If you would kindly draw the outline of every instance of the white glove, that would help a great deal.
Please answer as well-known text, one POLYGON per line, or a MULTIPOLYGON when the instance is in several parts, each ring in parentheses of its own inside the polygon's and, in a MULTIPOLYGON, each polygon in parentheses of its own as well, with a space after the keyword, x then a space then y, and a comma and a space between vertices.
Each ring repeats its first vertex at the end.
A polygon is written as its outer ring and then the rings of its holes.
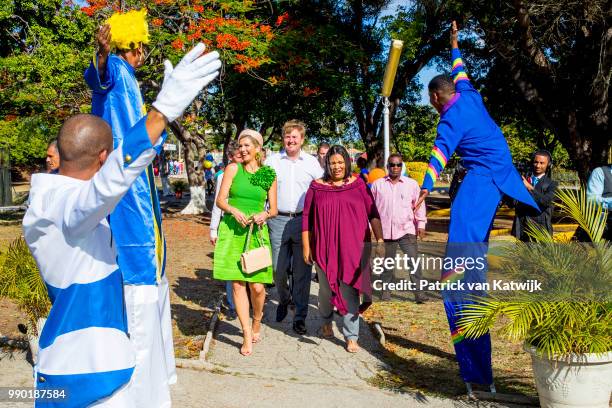
POLYGON ((166 117, 170 123, 182 115, 183 112, 196 97, 201 90, 213 80, 219 73, 221 62, 219 59, 219 55, 216 51, 200 56, 205 49, 204 43, 200 43, 184 56, 173 70, 170 62, 164 62, 165 67, 164 82, 155 102, 154 101, 153 106, 166 117))
POLYGON ((164 79, 162 85, 162 89, 163 87, 163 86, 167 81, 174 68, 173 67, 172 63, 167 59, 165 60, 164 61, 164 79))

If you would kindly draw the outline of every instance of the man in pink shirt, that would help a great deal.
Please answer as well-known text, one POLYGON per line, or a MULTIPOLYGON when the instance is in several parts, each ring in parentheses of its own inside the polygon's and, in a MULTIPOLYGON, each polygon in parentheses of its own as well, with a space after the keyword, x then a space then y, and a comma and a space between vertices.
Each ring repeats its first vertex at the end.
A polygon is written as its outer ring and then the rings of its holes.
MULTIPOLYGON (((398 246, 408 257, 417 258, 417 235, 421 238, 425 237, 426 214, 425 206, 421 205, 415 212, 413 208, 419 198, 420 187, 416 181, 408 177, 402 176, 402 157, 398 154, 390 154, 387 164, 388 175, 375 181, 372 185, 371 189, 381 220, 386 248, 386 256, 395 258, 398 246)), ((421 271, 418 267, 416 271, 409 271, 411 280, 418 286, 421 278, 421 271)), ((423 296, 419 291, 415 291, 415 297, 416 303, 423 303, 423 296)), ((392 279, 394 270, 385 272, 386 277, 385 281, 392 279)), ((383 291, 382 300, 390 300, 390 295, 388 291, 383 291)))

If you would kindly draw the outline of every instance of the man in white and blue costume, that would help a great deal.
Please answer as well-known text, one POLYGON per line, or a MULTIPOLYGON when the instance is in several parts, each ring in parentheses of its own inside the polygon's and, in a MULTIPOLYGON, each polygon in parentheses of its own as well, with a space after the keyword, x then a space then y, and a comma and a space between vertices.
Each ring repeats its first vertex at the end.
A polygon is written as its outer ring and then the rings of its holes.
MULTIPOLYGON (((134 387, 143 389, 139 393, 143 399, 136 405, 143 408, 168 406, 170 399, 169 384, 176 383, 176 375, 171 323, 168 280, 165 275, 165 241, 162 229, 161 212, 152 168, 150 164, 134 182, 111 214, 109 220, 118 255, 118 261, 125 286, 125 300, 128 313, 128 326, 131 340, 137 352, 134 387), (161 383, 163 377, 166 385, 151 390, 151 383, 161 383)), ((128 141, 130 128, 145 115, 144 103, 134 71, 143 64, 144 58, 143 44, 149 43, 145 9, 113 14, 97 34, 98 50, 84 77, 92 92, 92 113, 104 119, 112 128, 114 148, 128 141), (114 48, 116 53, 109 53, 114 48)))
POLYGON ((122 272, 117 263, 116 243, 107 219, 125 194, 152 162, 162 142, 162 134, 168 122, 177 119, 201 90, 217 76, 221 65, 218 53, 214 52, 202 56, 205 46, 199 43, 167 76, 150 113, 125 133, 124 140, 114 150, 111 129, 105 121, 93 115, 78 115, 67 120, 60 131, 58 142, 61 163, 58 175, 37 174, 32 177, 29 206, 23 221, 25 239, 37 263, 53 305, 40 336, 40 347, 34 370, 37 389, 63 389, 66 399, 36 401, 36 407, 137 407, 143 399, 142 393, 150 393, 165 385, 149 380, 150 390, 135 385, 133 376, 138 367, 137 350, 132 343, 125 301, 122 272))

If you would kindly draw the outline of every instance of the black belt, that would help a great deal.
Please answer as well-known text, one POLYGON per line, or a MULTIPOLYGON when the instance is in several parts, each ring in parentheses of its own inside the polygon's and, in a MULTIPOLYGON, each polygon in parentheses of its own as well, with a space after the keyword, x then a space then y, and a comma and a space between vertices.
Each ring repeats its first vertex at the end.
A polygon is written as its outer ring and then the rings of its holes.
POLYGON ((277 215, 291 218, 297 217, 302 215, 303 211, 297 212, 283 212, 279 211, 277 215))

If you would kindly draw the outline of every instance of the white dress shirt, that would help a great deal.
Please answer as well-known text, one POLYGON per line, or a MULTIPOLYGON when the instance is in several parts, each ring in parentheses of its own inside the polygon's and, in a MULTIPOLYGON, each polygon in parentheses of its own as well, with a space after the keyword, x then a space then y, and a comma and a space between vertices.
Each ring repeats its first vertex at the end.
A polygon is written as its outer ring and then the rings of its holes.
POLYGON ((223 178, 224 171, 217 176, 216 180, 215 193, 210 225, 210 238, 215 240, 218 236, 218 229, 223 212, 216 204, 216 202, 220 189, 223 178))
POLYGON ((323 177, 323 170, 315 157, 300 150, 300 156, 295 160, 290 159, 285 152, 278 153, 270 157, 266 160, 265 164, 274 168, 277 176, 278 206, 278 211, 287 213, 300 212, 303 210, 305 196, 312 180, 323 177))

